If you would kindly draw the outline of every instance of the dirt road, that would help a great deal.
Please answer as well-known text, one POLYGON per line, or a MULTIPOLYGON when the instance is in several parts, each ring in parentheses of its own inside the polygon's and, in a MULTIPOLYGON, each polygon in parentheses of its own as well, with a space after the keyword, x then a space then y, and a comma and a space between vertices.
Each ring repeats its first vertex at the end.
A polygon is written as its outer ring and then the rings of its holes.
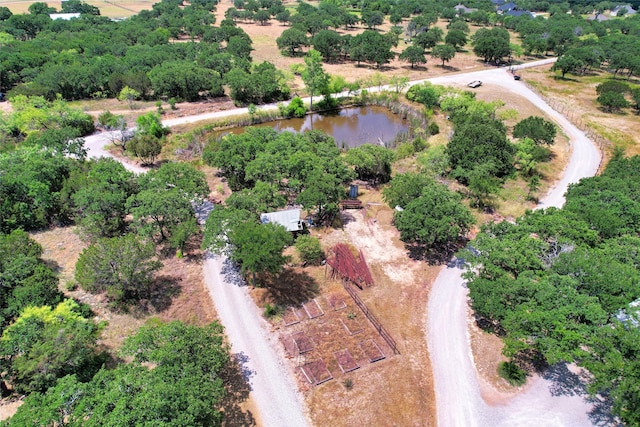
MULTIPOLYGON (((439 425, 443 427, 462 426, 575 426, 608 425, 607 416, 599 413, 599 408, 587 401, 584 389, 567 387, 568 382, 577 382, 577 376, 563 367, 558 367, 543 378, 535 378, 524 392, 511 399, 503 399, 499 405, 487 404, 482 396, 491 394, 494 399, 500 395, 486 385, 480 383, 471 352, 469 326, 472 321, 468 306, 468 291, 461 276, 462 270, 454 262, 442 270, 432 287, 428 307, 427 338, 433 369, 439 425)), ((433 83, 463 85, 474 80, 481 80, 484 85, 497 85, 526 98, 543 111, 558 124, 571 140, 572 148, 571 158, 561 179, 554 185, 537 208, 560 207, 564 204, 564 194, 569 184, 596 173, 600 160, 600 153, 584 134, 519 81, 515 81, 504 68, 485 71, 430 79, 433 83)))
POLYGON ((225 262, 225 258, 212 256, 204 263, 205 281, 215 305, 221 322, 225 327, 225 332, 232 346, 232 352, 240 363, 243 372, 247 381, 250 385, 254 400, 259 411, 259 418, 265 427, 297 426, 302 427, 310 425, 304 414, 302 399, 297 392, 297 387, 292 381, 292 377, 283 363, 283 355, 277 354, 275 349, 281 347, 280 343, 271 341, 273 336, 268 331, 269 326, 248 294, 246 285, 225 262))

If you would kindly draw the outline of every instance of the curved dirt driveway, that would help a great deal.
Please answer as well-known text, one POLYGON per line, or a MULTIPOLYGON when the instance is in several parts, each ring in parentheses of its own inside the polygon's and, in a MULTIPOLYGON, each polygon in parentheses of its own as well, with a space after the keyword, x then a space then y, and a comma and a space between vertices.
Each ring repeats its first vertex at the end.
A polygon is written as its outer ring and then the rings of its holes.
MULTIPOLYGON (((558 367, 543 378, 534 378, 522 393, 499 405, 490 405, 482 398, 483 394, 494 393, 478 380, 470 345, 469 323, 473 321, 468 308, 467 289, 461 276, 462 270, 454 262, 443 269, 432 286, 428 307, 427 337, 433 369, 438 417, 438 424, 443 427, 458 426, 530 426, 534 427, 607 425, 609 421, 586 397, 584 390, 563 388, 562 383, 554 380, 573 380, 577 378, 564 367, 558 367)), ((595 175, 600 162, 600 153, 585 135, 523 84, 514 80, 505 69, 496 69, 467 74, 430 79, 434 84, 465 84, 473 80, 480 80, 485 84, 497 85, 526 98, 556 122, 569 137, 572 147, 571 157, 562 177, 546 195, 537 208, 560 207, 564 204, 564 195, 569 184, 577 182, 581 178, 595 175)))

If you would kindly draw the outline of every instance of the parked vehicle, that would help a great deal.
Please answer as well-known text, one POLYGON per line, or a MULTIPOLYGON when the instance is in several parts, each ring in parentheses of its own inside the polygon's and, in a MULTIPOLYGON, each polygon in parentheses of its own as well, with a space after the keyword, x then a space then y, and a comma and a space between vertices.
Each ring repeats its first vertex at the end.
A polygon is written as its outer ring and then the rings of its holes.
POLYGON ((467 85, 467 86, 471 88, 476 88, 482 85, 482 82, 478 80, 471 82, 467 85))

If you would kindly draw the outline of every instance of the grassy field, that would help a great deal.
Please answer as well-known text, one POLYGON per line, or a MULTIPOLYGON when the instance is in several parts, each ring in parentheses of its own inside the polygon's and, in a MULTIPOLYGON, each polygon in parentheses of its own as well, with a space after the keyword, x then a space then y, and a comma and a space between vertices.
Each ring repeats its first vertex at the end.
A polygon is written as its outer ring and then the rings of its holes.
MULTIPOLYGON (((102 0, 86 0, 86 3, 93 5, 99 8, 102 16, 113 18, 122 18, 134 15, 143 10, 150 9, 153 4, 159 2, 156 0, 116 0, 112 1, 102 0)), ((23 13, 28 13, 28 9, 31 4, 35 2, 34 0, 18 0, 4 1, 0 1, 0 6, 8 7, 14 14, 23 13)), ((55 0, 53 1, 45 1, 49 6, 61 10, 61 0, 55 0)))
MULTIPOLYGON (((615 147, 623 148, 628 155, 640 154, 640 120, 637 109, 628 108, 616 113, 604 112, 596 101, 597 95, 595 88, 599 84, 614 77, 606 71, 596 71, 584 76, 568 76, 563 79, 551 72, 549 66, 536 68, 522 70, 523 80, 539 93, 549 100, 554 109, 561 112, 572 122, 582 128, 586 128, 605 140, 603 146, 608 157, 615 147)), ((623 80, 633 86, 640 86, 640 79, 623 80)))

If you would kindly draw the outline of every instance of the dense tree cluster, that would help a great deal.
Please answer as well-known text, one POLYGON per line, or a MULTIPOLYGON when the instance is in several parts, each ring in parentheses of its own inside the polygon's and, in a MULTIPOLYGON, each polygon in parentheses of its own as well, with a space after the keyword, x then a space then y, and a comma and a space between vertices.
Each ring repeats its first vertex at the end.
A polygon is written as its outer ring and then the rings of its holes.
POLYGON ((87 381, 104 361, 97 348, 98 326, 85 317, 86 309, 69 300, 62 302, 62 295, 58 289, 58 278, 52 269, 41 259, 42 247, 21 230, 15 230, 7 234, 0 233, 0 325, 3 334, 0 340, 0 355, 2 394, 7 395, 9 386, 20 393, 43 391, 55 384, 57 379, 66 375, 75 374, 87 381))
POLYGON ((220 169, 234 192, 226 201, 226 207, 216 207, 207 220, 204 233, 203 247, 217 253, 226 253, 239 264, 243 273, 251 275, 254 282, 257 275, 279 273, 287 259, 281 252, 292 243, 290 234, 281 226, 259 223, 259 214, 295 203, 302 206, 320 221, 337 210, 338 202, 345 196, 345 186, 353 177, 353 173, 342 159, 334 141, 323 133, 314 131, 298 134, 287 132, 279 133, 270 128, 247 128, 241 135, 228 135, 220 140, 210 143, 203 157, 207 163, 220 169))
POLYGON ((474 222, 472 214, 461 202, 461 195, 450 190, 444 185, 423 174, 417 173, 398 174, 392 179, 389 186, 384 189, 384 198, 391 207, 399 206, 401 209, 394 211, 394 222, 400 233, 401 239, 409 245, 417 246, 420 250, 428 253, 449 252, 449 247, 465 234, 474 222))
MULTIPOLYGON (((296 202, 311 210, 325 211, 335 209, 338 201, 345 195, 343 185, 351 180, 352 174, 340 157, 340 152, 331 138, 319 131, 312 131, 301 134, 295 134, 288 132, 279 133, 271 128, 247 128, 241 135, 227 135, 219 141, 211 143, 204 155, 205 161, 211 165, 220 168, 234 191, 248 190, 253 191, 259 188, 259 183, 268 184, 285 198, 269 198, 279 203, 286 202, 296 202)), ((270 210, 283 205, 267 206, 270 210)))
POLYGON ((222 426, 223 415, 220 409, 220 403, 226 392, 221 376, 230 361, 229 351, 224 341, 223 329, 217 322, 204 327, 189 326, 176 322, 166 324, 158 323, 145 326, 126 341, 122 350, 122 356, 134 359, 129 363, 122 363, 112 369, 103 367, 91 378, 87 380, 78 375, 69 375, 62 378, 48 390, 30 394, 16 414, 2 425, 10 426, 37 425, 95 426, 128 424, 135 425, 172 426, 178 425, 199 426, 222 426))
POLYGON ((640 411, 637 385, 639 380, 637 367, 639 352, 638 308, 629 305, 640 298, 638 244, 640 205, 640 157, 624 158, 617 152, 602 176, 585 179, 569 188, 564 209, 530 212, 513 223, 503 222, 486 225, 473 243, 474 250, 466 251, 462 256, 474 267, 467 273, 474 312, 505 337, 505 354, 519 361, 531 356, 531 350, 551 364, 561 361, 575 362, 589 369, 593 377, 590 390, 612 396, 615 413, 628 425, 638 425, 640 411), (637 319, 619 321, 620 313, 626 313, 626 318, 637 319))
POLYGON ((52 101, 58 93, 66 100, 96 97, 117 97, 126 86, 143 98, 174 97, 191 101, 207 96, 221 96, 226 74, 233 69, 246 72, 250 69, 251 39, 231 21, 224 20, 218 28, 213 26, 215 1, 193 2, 183 8, 180 2, 166 0, 126 20, 117 22, 86 12, 78 19, 53 21, 45 14, 11 15, 8 19, 0 20, 0 34, 5 35, 0 53, 0 92, 9 92, 10 96, 19 94, 40 95, 52 101), (169 43, 169 39, 189 36, 192 41, 188 43, 169 43))

